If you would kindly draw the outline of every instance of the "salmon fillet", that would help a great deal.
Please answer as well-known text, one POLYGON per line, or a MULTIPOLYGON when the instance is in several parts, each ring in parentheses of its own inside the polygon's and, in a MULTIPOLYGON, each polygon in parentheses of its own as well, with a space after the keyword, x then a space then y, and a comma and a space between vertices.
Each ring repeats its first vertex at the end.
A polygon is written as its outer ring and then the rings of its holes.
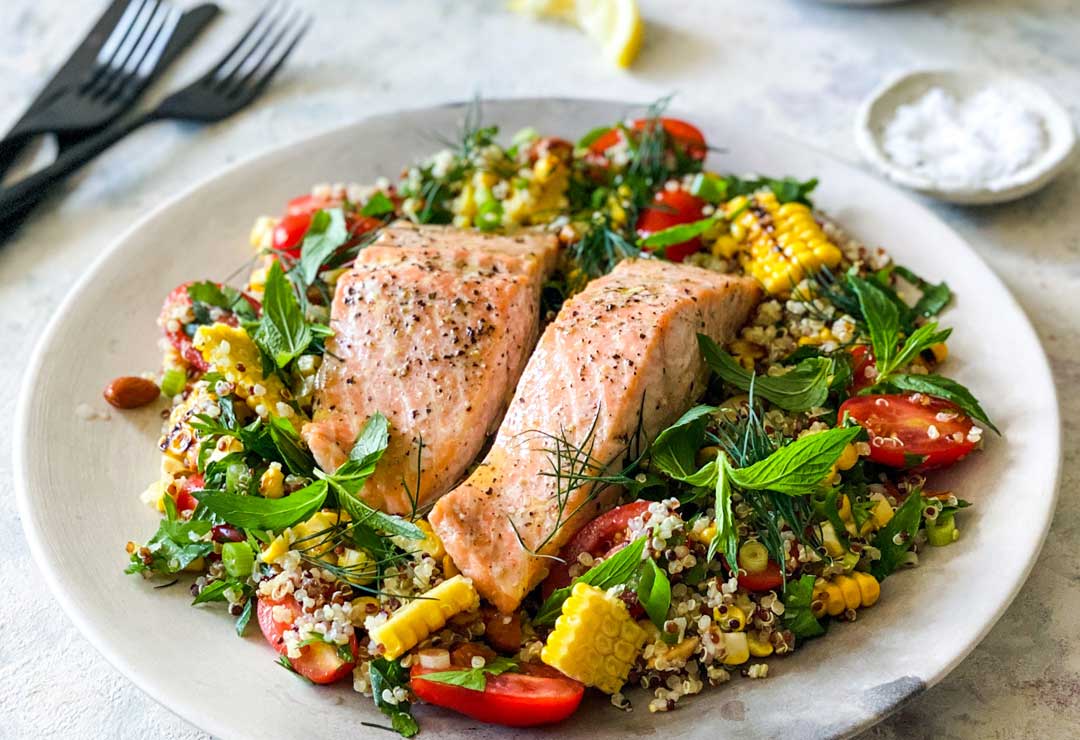
POLYGON ((611 487, 595 495, 589 482, 572 490, 551 476, 556 464, 565 474, 571 466, 568 456, 555 457, 553 435, 590 452, 590 474, 599 473, 610 465, 618 469, 637 439, 650 440, 676 420, 704 390, 708 374, 695 336, 701 332, 722 343, 731 340, 761 297, 756 281, 658 260, 624 260, 608 275, 594 281, 564 305, 554 322, 547 327, 528 363, 492 448, 479 466, 461 485, 438 501, 428 518, 458 568, 472 579, 480 594, 504 613, 510 613, 546 575, 551 560, 531 554, 555 555, 580 527, 616 499, 620 491, 611 487))
POLYGON ((532 232, 511 236, 497 236, 438 227, 391 225, 373 244, 360 252, 351 270, 339 279, 331 312, 332 337, 317 378, 313 419, 301 431, 321 469, 333 472, 345 461, 361 428, 377 411, 385 414, 391 424, 388 448, 360 494, 367 504, 390 513, 404 514, 439 497, 454 485, 478 456, 489 434, 495 431, 539 332, 539 292, 557 257, 557 241, 553 236, 532 232))

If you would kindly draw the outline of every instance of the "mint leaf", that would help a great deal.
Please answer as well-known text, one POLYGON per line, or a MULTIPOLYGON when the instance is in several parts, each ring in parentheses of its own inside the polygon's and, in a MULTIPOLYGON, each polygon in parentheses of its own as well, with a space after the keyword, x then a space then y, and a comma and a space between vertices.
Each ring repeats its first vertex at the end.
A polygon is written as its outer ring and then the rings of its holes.
POLYGON ((486 687, 486 679, 488 675, 495 676, 517 669, 517 663, 509 658, 497 657, 478 668, 474 668, 442 671, 422 674, 418 677, 423 680, 452 685, 480 692, 484 691, 486 687))
POLYGON ((716 410, 714 406, 700 405, 692 408, 685 413, 673 424, 658 435, 651 445, 651 466, 679 481, 688 482, 700 472, 696 462, 696 454, 705 439, 705 430, 710 414, 716 410))
POLYGON ((866 323, 879 373, 884 374, 883 369, 893 367, 893 361, 900 338, 901 322, 900 312, 897 306, 889 297, 885 290, 875 283, 849 273, 846 279, 858 299, 863 316, 866 323))
POLYGON ((747 467, 731 469, 730 476, 733 483, 741 488, 749 490, 767 490, 790 495, 802 495, 810 493, 818 488, 844 450, 862 431, 860 427, 844 427, 806 435, 781 448, 768 457, 747 467))
POLYGON ((698 341, 706 363, 723 381, 744 391, 749 391, 752 382, 755 395, 765 398, 778 407, 790 411, 803 411, 823 405, 828 397, 833 363, 826 357, 812 357, 801 360, 795 368, 787 373, 779 376, 757 375, 746 370, 728 353, 709 337, 699 333, 698 341))
POLYGON ((700 220, 674 226, 655 232, 639 241, 640 246, 659 248, 680 244, 698 237, 712 227, 717 221, 717 217, 710 217, 700 220))
POLYGON ((613 127, 609 126, 601 126, 593 129, 588 132, 577 142, 576 146, 579 148, 587 148, 598 139, 611 131, 613 127))
POLYGON ((327 487, 324 481, 317 481, 302 489, 280 499, 269 499, 256 496, 228 494, 223 492, 203 491, 199 496, 199 505, 228 523, 244 529, 258 529, 278 531, 310 518, 321 507, 327 496, 327 487))
POLYGON ((312 220, 301 245, 300 257, 297 268, 304 286, 310 285, 315 281, 322 266, 335 252, 347 242, 350 237, 344 214, 341 208, 326 210, 318 210, 312 216, 312 220))
POLYGON ((211 530, 211 522, 204 520, 194 519, 187 521, 179 519, 175 501, 172 497, 166 494, 163 498, 166 517, 160 524, 158 530, 145 546, 150 553, 150 563, 144 562, 139 550, 131 554, 131 561, 125 573, 142 573, 147 571, 165 575, 174 574, 181 571, 197 559, 209 554, 213 549, 213 543, 201 539, 211 530))
POLYGON ((718 552, 722 553, 728 563, 737 563, 737 553, 738 541, 732 504, 732 475, 733 471, 723 453, 719 453, 717 461, 718 471, 715 494, 715 519, 716 533, 710 543, 707 556, 708 560, 712 560, 718 552))
POLYGON ((667 574, 651 557, 642 562, 636 589, 638 600, 654 625, 664 633, 664 627, 671 601, 671 585, 667 574))
POLYGON ((977 400, 966 387, 948 378, 936 374, 916 375, 899 374, 889 378, 889 384, 900 390, 922 393, 952 402, 973 419, 982 423, 1000 435, 1000 431, 995 426, 977 400))
POLYGON ((264 289, 263 316, 251 338, 279 369, 284 367, 303 352, 315 338, 312 328, 306 320, 292 285, 286 278, 279 263, 274 262, 268 273, 264 289))
POLYGON ((690 190, 691 194, 715 205, 722 203, 728 199, 728 180, 709 173, 701 172, 696 175, 691 183, 690 190))
POLYGON ((917 275, 907 268, 900 266, 895 266, 892 270, 909 283, 916 287, 922 294, 910 311, 914 317, 930 318, 937 315, 948 305, 952 298, 952 291, 945 282, 933 284, 917 275))
POLYGON ((562 606, 574 586, 578 583, 585 583, 605 590, 617 585, 629 583, 640 570, 647 535, 637 539, 572 581, 569 586, 556 590, 544 601, 533 620, 534 624, 553 624, 560 613, 562 606))
POLYGON ((902 564, 905 555, 912 545, 922 519, 924 500, 920 490, 910 491, 907 498, 897 509, 888 523, 876 533, 872 545, 881 552, 881 557, 871 564, 871 574, 881 582, 902 564))
POLYGON ((787 581, 784 588, 783 601, 785 607, 783 620, 786 627, 792 631, 797 638, 811 638, 825 634, 825 629, 812 612, 813 592, 815 581, 815 576, 807 574, 796 580, 791 579, 787 581))
POLYGON ((879 382, 885 380, 895 371, 905 366, 913 360, 923 351, 936 344, 946 341, 951 334, 951 329, 938 330, 938 323, 930 322, 919 327, 913 331, 890 364, 878 363, 879 382))
POLYGON ((310 452, 302 446, 299 435, 290 421, 284 417, 270 416, 267 426, 270 438, 282 460, 293 474, 307 477, 311 477, 315 464, 314 460, 310 452))

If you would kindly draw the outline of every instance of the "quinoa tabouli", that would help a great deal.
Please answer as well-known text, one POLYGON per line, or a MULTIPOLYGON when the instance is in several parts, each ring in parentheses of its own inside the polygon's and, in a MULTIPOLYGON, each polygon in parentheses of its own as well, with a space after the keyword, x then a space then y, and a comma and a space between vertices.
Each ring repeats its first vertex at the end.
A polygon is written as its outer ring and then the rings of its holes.
POLYGON ((774 662, 889 596, 885 579, 959 537, 958 514, 968 503, 927 476, 974 453, 993 424, 970 391, 946 375, 948 330, 937 323, 952 294, 938 276, 920 276, 851 238, 811 203, 816 181, 733 176, 707 168, 708 144, 698 128, 655 107, 642 118, 601 126, 574 143, 526 128, 506 141, 470 111, 458 141, 404 170, 399 181, 316 187, 252 228, 253 262, 243 286, 196 279, 170 292, 159 317, 165 361, 159 378, 117 378, 106 393, 120 407, 144 405, 162 392, 172 403, 160 442, 162 474, 143 495, 164 517, 146 544, 128 543, 129 572, 149 578, 189 578, 195 605, 224 606, 242 636, 257 624, 281 666, 318 685, 350 680, 404 737, 420 731, 409 707, 422 701, 486 722, 519 727, 557 722, 576 712, 586 690, 604 692, 620 710, 672 711, 692 695, 740 676, 761 680, 782 666, 774 662))

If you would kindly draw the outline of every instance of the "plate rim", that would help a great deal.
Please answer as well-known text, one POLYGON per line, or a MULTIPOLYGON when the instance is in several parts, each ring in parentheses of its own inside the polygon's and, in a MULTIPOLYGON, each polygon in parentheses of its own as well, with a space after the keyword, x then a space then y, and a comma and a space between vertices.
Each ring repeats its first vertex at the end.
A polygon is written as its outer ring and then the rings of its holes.
MULTIPOLYGON (((33 559, 64 613, 97 652, 133 685, 171 713, 216 736, 229 737, 234 729, 208 713, 199 714, 190 702, 168 700, 163 686, 141 680, 141 669, 115 652, 91 619, 85 617, 74 605, 48 555, 43 532, 37 529, 27 476, 29 456, 28 436, 34 383, 43 368, 47 349, 73 304, 103 265, 148 222, 220 179, 226 178, 261 161, 322 138, 330 139, 363 123, 412 113, 466 107, 472 100, 452 100, 423 105, 399 107, 363 116, 263 149, 215 171, 163 201, 119 233, 88 265, 50 316, 33 349, 19 385, 13 428, 13 476, 16 510, 33 559)), ((1036 340, 1039 364, 1037 370, 1047 378, 1051 417, 1045 421, 1048 430, 1052 428, 1053 458, 1057 461, 1049 479, 1052 485, 1037 544, 1009 590, 971 642, 931 674, 921 676, 925 689, 935 686, 965 660, 1003 616, 1029 578, 1044 546, 1058 506, 1063 462, 1063 431, 1059 396, 1052 369, 1043 342, 1029 316, 1003 280, 969 242, 928 207, 887 179, 878 181, 936 225, 954 235, 983 266, 1036 340)), ((482 99, 484 105, 563 103, 573 105, 601 104, 631 110, 644 104, 616 98, 561 96, 507 96, 482 99)), ((888 708, 844 727, 840 736, 849 737, 886 719, 919 693, 900 695, 888 708)), ((822 148, 764 128, 758 135, 778 138, 795 143, 814 154, 867 174, 866 170, 822 148)), ((698 115, 720 120, 720 110, 710 108, 700 111, 698 115)), ((676 106, 671 112, 694 114, 676 106)))

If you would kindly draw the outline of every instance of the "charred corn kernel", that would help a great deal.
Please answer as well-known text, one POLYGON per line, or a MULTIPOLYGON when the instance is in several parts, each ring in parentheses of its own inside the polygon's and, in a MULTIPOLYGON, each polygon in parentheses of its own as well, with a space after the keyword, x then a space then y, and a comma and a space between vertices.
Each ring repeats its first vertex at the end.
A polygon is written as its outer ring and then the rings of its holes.
MULTIPOLYGON (((655 670, 661 661, 669 665, 684 662, 692 656, 700 643, 699 637, 687 637, 674 646, 669 646, 661 642, 656 644, 656 650, 647 661, 648 668, 655 670)), ((652 627, 649 631, 659 637, 659 633, 651 622, 646 622, 647 627, 652 627)))
POLYGON ((815 219, 810 208, 800 203, 786 203, 781 205, 772 191, 758 191, 749 201, 743 196, 730 200, 723 211, 733 220, 729 230, 731 237, 736 240, 746 271, 758 278, 770 294, 778 295, 786 293, 808 274, 823 267, 834 268, 838 266, 843 256, 839 248, 830 241, 815 219))
POLYGON ((340 521, 337 511, 323 510, 316 513, 307 520, 292 527, 293 541, 293 549, 302 551, 309 556, 323 559, 335 545, 332 541, 334 533, 333 529, 340 521))
POLYGON ((729 259, 735 256, 739 249, 739 241, 729 234, 722 234, 711 245, 710 250, 713 256, 725 259, 729 259))
POLYGON ((274 499, 281 498, 284 494, 284 475, 280 463, 275 461, 270 464, 266 471, 261 475, 259 483, 259 490, 261 495, 266 498, 274 499))
POLYGON ((861 596, 859 587, 852 577, 845 575, 838 575, 833 577, 832 581, 839 589, 847 609, 857 609, 861 604, 861 596))
POLYGON ((703 529, 692 532, 693 538, 699 542, 706 545, 710 544, 715 536, 717 531, 715 524, 710 524, 703 529))
POLYGON ((444 626, 450 618, 458 614, 478 609, 479 597, 470 580, 458 574, 424 594, 424 598, 412 600, 394 612, 387 621, 370 632, 372 644, 382 646, 382 656, 394 660, 444 626))
POLYGON ((287 536, 283 534, 276 537, 271 542, 261 553, 259 557, 264 563, 274 563, 288 552, 289 548, 289 542, 287 536))
POLYGON ((834 528, 831 522, 826 521, 821 526, 821 535, 822 543, 828 555, 835 558, 840 557, 845 553, 846 549, 840 541, 834 528))
POLYGON ((932 345, 928 348, 933 356, 936 363, 941 364, 948 358, 948 351, 947 346, 943 341, 932 345))
POLYGON ((273 232, 278 223, 277 219, 267 216, 263 216, 258 218, 253 226, 249 236, 249 241, 252 247, 258 250, 270 250, 273 246, 273 232))
POLYGON ((723 634, 725 647, 725 652, 723 662, 726 665, 739 665, 745 663, 750 657, 749 641, 746 633, 742 632, 731 632, 723 634))
POLYGON ((443 573, 445 577, 452 577, 459 574, 460 572, 453 560, 449 555, 445 555, 442 559, 443 573))
POLYGON ((750 655, 754 657, 766 657, 772 654, 774 649, 771 643, 767 640, 760 639, 760 634, 756 632, 747 633, 748 646, 750 655))
POLYGON ((761 346, 743 339, 736 339, 730 343, 729 348, 731 353, 746 370, 753 370, 756 361, 766 356, 766 350, 761 346))
POLYGON ((263 417, 271 415, 288 417, 294 413, 285 401, 292 397, 276 374, 265 378, 261 372, 262 358, 259 350, 247 333, 241 328, 222 323, 200 326, 193 337, 193 344, 213 370, 220 373, 226 381, 234 385, 236 395, 243 399, 251 409, 263 417))
POLYGON ((746 623, 746 613, 738 606, 731 604, 724 604, 714 608, 713 614, 715 623, 725 632, 739 632, 745 629, 746 623))
POLYGON ((376 574, 376 564, 367 550, 346 548, 338 557, 337 567, 347 571, 349 582, 361 586, 366 585, 371 582, 376 574))
POLYGON ((381 605, 377 597, 364 596, 353 599, 352 604, 352 609, 354 614, 375 614, 380 610, 381 605))
POLYGON ((853 467, 858 461, 859 457, 857 449, 854 444, 848 444, 844 449, 838 459, 836 464, 839 470, 847 470, 853 467))
POLYGON ((562 613, 541 652, 541 660, 572 678, 611 694, 618 692, 625 682, 628 674, 646 639, 646 633, 631 617, 624 603, 596 587, 583 583, 577 583, 562 607, 562 613))

